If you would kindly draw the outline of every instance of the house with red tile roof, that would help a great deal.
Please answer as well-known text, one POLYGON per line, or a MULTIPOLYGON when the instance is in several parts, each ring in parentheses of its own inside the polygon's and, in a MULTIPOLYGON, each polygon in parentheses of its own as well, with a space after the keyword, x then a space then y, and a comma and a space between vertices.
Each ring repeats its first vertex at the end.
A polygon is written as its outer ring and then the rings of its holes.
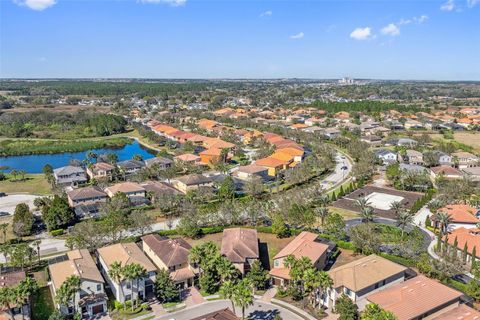
MULTIPOLYGON (((476 224, 480 222, 480 220, 477 215, 479 214, 479 210, 471 206, 464 204, 451 204, 439 209, 438 212, 442 212, 447 213, 450 217, 450 222, 448 225, 448 231, 460 228, 465 228, 469 229, 476 228, 476 224)), ((435 225, 435 215, 433 215, 431 219, 435 225)))

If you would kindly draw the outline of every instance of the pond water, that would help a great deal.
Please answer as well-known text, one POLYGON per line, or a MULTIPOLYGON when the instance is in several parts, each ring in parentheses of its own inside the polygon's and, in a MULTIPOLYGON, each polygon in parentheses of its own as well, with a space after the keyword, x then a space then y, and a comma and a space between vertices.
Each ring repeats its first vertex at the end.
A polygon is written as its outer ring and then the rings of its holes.
POLYGON ((144 160, 155 157, 156 152, 144 147, 136 141, 121 148, 110 148, 94 149, 82 152, 66 153, 48 154, 0 157, 0 166, 7 166, 13 169, 26 171, 28 173, 42 173, 42 169, 46 164, 50 164, 54 168, 62 167, 69 164, 72 159, 84 160, 89 151, 93 151, 98 155, 109 153, 115 153, 118 157, 118 161, 121 161, 131 159, 134 155, 138 154, 142 156, 144 160))

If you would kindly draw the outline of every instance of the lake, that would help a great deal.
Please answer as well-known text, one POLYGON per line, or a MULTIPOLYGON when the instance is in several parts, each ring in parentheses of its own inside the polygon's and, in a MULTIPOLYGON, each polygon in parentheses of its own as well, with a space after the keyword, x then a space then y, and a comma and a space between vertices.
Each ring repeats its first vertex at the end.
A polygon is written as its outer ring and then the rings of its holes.
POLYGON ((0 166, 7 166, 13 169, 26 171, 28 173, 42 173, 42 169, 46 164, 50 164, 54 168, 62 167, 69 164, 69 161, 73 159, 84 160, 88 152, 92 151, 99 155, 107 153, 115 153, 118 157, 118 161, 122 161, 130 159, 135 155, 138 154, 142 156, 144 160, 152 158, 156 155, 155 151, 145 148, 135 140, 132 144, 128 144, 121 148, 112 148, 94 149, 82 152, 49 154, 29 155, 20 156, 0 157, 0 166))

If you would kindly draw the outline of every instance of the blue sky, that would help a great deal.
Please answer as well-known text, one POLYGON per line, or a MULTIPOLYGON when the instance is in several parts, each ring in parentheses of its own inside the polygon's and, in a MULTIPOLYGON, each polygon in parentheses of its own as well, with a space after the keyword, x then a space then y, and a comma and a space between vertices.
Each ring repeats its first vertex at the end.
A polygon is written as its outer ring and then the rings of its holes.
POLYGON ((401 1, 381 0, 304 1, 294 0, 265 1, 247 0, 89 0, 0 0, 0 77, 73 77, 214 78, 269 78, 288 77, 311 78, 337 78, 345 76, 360 78, 449 80, 480 80, 480 0, 405 0, 401 1))

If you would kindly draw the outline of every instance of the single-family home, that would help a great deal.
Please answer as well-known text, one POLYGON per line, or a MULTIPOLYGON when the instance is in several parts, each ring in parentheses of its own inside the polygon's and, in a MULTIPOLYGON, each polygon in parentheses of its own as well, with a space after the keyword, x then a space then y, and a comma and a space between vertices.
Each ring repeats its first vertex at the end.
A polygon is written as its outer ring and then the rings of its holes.
POLYGON ((87 178, 85 172, 85 171, 82 167, 72 166, 67 166, 61 167, 53 170, 53 177, 54 175, 56 185, 61 186, 77 186, 86 182, 87 182, 87 178))
POLYGON ((324 135, 329 139, 335 139, 337 137, 341 134, 341 130, 340 129, 335 127, 330 127, 332 128, 326 128, 323 132, 324 135))
POLYGON ((476 228, 470 228, 460 227, 450 231, 442 240, 450 245, 450 249, 456 245, 457 245, 457 251, 459 258, 463 256, 465 248, 467 252, 466 262, 471 263, 474 254, 477 262, 480 257, 480 229, 475 227, 476 228))
POLYGON ((263 166, 261 166, 254 164, 249 164, 251 165, 243 166, 239 166, 237 170, 233 173, 233 175, 242 180, 246 180, 246 181, 255 179, 256 178, 260 178, 264 181, 268 176, 268 168, 263 166))
POLYGON ((480 167, 468 167, 461 170, 464 172, 465 176, 469 178, 472 181, 476 182, 480 182, 480 167))
POLYGON ((200 161, 204 164, 208 165, 212 165, 217 163, 224 162, 227 160, 227 153, 222 152, 222 150, 217 148, 209 148, 199 153, 200 159, 200 161))
MULTIPOLYGON (((476 208, 466 204, 449 204, 439 209, 438 212, 442 212, 448 214, 450 218, 450 222, 448 224, 448 232, 462 227, 464 228, 471 229, 476 228, 476 226, 480 221, 478 217, 480 211, 476 208)), ((435 214, 431 218, 432 222, 438 226, 436 227, 440 227, 440 222, 437 223, 435 220, 435 214)))
POLYGON ((223 309, 211 312, 210 313, 199 316, 195 316, 195 318, 190 319, 193 320, 236 320, 240 319, 233 313, 233 311, 228 308, 224 308, 226 309, 223 309))
POLYGON ((56 306, 63 315, 71 315, 78 311, 80 312, 83 318, 91 318, 97 315, 107 312, 107 304, 108 298, 105 293, 104 280, 93 259, 87 249, 79 249, 66 252, 66 260, 51 264, 48 266, 51 282, 51 289, 54 298, 64 282, 71 277, 75 276, 80 278, 80 288, 75 295, 75 306, 69 305, 59 305, 57 302, 56 306))
POLYGON ((452 157, 454 162, 458 167, 460 169, 462 169, 470 167, 475 167, 479 166, 480 160, 480 158, 473 154, 469 152, 455 152, 457 153, 452 153, 452 157))
POLYGON ((199 164, 201 159, 200 156, 188 153, 180 155, 179 155, 174 158, 175 161, 180 162, 194 164, 199 164))
POLYGON ((171 278, 175 284, 180 289, 188 288, 192 286, 198 270, 189 263, 189 254, 191 249, 191 245, 183 239, 179 238, 172 239, 155 234, 150 234, 142 237, 142 247, 145 254, 151 259, 158 269, 168 270, 171 278))
POLYGON ((438 164, 444 166, 451 166, 454 164, 453 161, 452 156, 444 152, 440 151, 434 151, 434 153, 438 160, 438 164))
POLYGON ((135 243, 119 243, 97 249, 97 258, 100 269, 117 301, 124 303, 132 298, 136 298, 143 300, 154 291, 154 283, 157 269, 155 266, 135 243), (139 281, 130 281, 126 279, 113 278, 110 272, 112 264, 119 263, 122 268, 132 264, 136 264, 141 266, 145 272, 144 276, 137 279, 139 281))
POLYGON ((145 197, 145 190, 140 184, 133 182, 121 182, 123 183, 118 183, 112 186, 105 188, 105 191, 110 198, 112 198, 115 194, 120 192, 125 194, 126 196, 130 198, 135 197, 145 197))
POLYGON ((423 154, 420 152, 415 150, 409 149, 407 150, 406 151, 404 157, 403 155, 403 160, 410 164, 421 165, 423 165, 424 161, 423 160, 423 154))
POLYGON ((156 157, 149 159, 145 160, 145 164, 147 167, 158 166, 158 168, 163 169, 161 170, 166 169, 171 167, 173 163, 173 161, 167 158, 163 157, 156 157))
POLYGON ((391 261, 376 255, 370 255, 330 270, 328 272, 333 281, 333 285, 322 298, 322 304, 329 308, 334 307, 337 299, 344 294, 350 298, 356 303, 365 298, 373 293, 404 281, 407 268, 391 261))
POLYGON ((434 320, 476 320, 480 319, 480 312, 470 307, 465 304, 461 304, 456 307, 447 311, 441 313, 433 318, 431 319, 434 320))
POLYGON ((376 147, 382 145, 382 138, 379 136, 371 134, 371 135, 362 136, 360 139, 360 141, 368 143, 371 146, 376 147))
POLYGON ((155 199, 160 199, 165 196, 174 196, 180 194, 180 192, 172 186, 171 185, 164 182, 154 181, 146 181, 148 182, 141 183, 140 186, 146 190, 147 196, 151 196, 153 201, 157 200, 155 199))
POLYGON ((145 166, 145 162, 143 161, 133 159, 129 159, 129 160, 122 161, 117 163, 117 165, 122 173, 126 175, 126 176, 134 174, 141 170, 145 166))
POLYGON ((212 187, 213 183, 212 179, 205 176, 201 174, 192 174, 179 177, 172 180, 172 185, 178 190, 185 194, 189 191, 196 190, 201 187, 212 187))
POLYGON ((434 180, 438 177, 442 177, 448 179, 463 179, 463 173, 459 170, 453 167, 445 165, 441 165, 434 167, 430 168, 430 174, 432 179, 434 180))
POLYGON ((267 168, 268 170, 268 175, 273 177, 277 175, 280 171, 286 169, 287 167, 290 163, 289 161, 281 160, 270 156, 268 157, 256 160, 254 164, 258 166, 262 166, 267 168))
POLYGON ((285 267, 283 260, 289 256, 293 256, 297 259, 304 257, 309 258, 315 268, 322 270, 327 263, 329 251, 329 246, 318 240, 318 235, 314 233, 303 231, 277 254, 273 257, 273 266, 269 273, 274 285, 285 286, 290 280, 290 268, 285 267))
POLYGON ((67 192, 67 196, 68 202, 71 207, 75 207, 79 205, 86 204, 100 203, 104 203, 108 200, 108 196, 99 186, 90 186, 88 187, 80 188, 71 190, 67 192))
POLYGON ((259 243, 256 229, 238 228, 231 228, 227 229, 224 229, 222 238, 221 249, 221 254, 234 264, 235 267, 244 275, 249 271, 252 264, 259 259, 259 243))
POLYGON ((92 179, 104 179, 111 180, 114 172, 115 170, 115 166, 105 162, 98 162, 88 167, 87 168, 87 173, 91 180, 92 179))
POLYGON ((382 161, 384 165, 388 165, 397 162, 397 155, 395 152, 388 150, 377 150, 375 153, 376 157, 382 161))
POLYGON ((398 320, 410 320, 433 319, 460 306, 462 293, 438 282, 423 275, 419 275, 402 283, 398 283, 390 287, 375 293, 367 297, 368 301, 377 305, 384 310, 392 312, 398 320))

